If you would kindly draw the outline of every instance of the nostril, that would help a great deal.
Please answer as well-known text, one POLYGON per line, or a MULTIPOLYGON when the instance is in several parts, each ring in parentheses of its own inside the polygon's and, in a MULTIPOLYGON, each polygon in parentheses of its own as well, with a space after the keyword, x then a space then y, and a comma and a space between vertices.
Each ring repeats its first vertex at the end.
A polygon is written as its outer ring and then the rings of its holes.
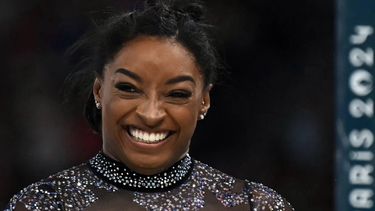
POLYGON ((160 124, 164 119, 166 115, 167 114, 163 111, 159 110, 137 110, 136 113, 138 117, 145 125, 150 126, 154 126, 160 124))
POLYGON ((139 104, 138 105, 136 109, 136 113, 139 119, 146 125, 152 127, 161 123, 165 117, 166 116, 166 112, 163 107, 163 105, 158 98, 157 94, 152 94, 152 96, 149 95, 146 99, 139 104))

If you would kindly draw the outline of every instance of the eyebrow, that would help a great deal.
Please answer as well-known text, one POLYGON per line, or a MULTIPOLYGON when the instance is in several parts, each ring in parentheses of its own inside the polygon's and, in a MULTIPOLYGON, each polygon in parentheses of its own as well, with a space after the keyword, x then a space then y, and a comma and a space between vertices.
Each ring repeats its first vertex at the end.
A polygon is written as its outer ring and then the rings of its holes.
POLYGON ((183 76, 178 76, 174 78, 168 80, 168 81, 165 83, 169 85, 178 83, 186 81, 190 81, 191 82, 195 85, 196 84, 194 79, 190 76, 186 76, 187 75, 183 76))
MULTIPOLYGON (((174 84, 182 82, 188 81, 192 82, 195 86, 196 83, 194 79, 190 76, 184 75, 182 76, 178 76, 174 78, 168 80, 166 83, 168 85, 174 84)), ((116 73, 120 73, 125 75, 139 82, 143 82, 142 78, 140 76, 133 72, 124 68, 119 68, 119 69, 114 72, 116 73)))
POLYGON ((114 73, 120 73, 125 75, 139 82, 143 82, 142 78, 135 73, 129 70, 122 68, 119 69, 115 71, 117 72, 114 73))

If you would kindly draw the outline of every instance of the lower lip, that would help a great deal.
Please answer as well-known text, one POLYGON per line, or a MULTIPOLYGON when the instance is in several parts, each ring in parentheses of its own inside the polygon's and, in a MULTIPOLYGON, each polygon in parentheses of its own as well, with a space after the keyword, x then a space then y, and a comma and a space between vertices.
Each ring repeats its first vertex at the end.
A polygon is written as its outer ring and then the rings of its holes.
POLYGON ((156 143, 146 143, 135 140, 136 138, 130 135, 127 129, 124 129, 126 133, 128 138, 129 138, 131 144, 137 147, 147 149, 152 149, 160 147, 167 143, 171 135, 170 135, 166 138, 163 140, 156 143))

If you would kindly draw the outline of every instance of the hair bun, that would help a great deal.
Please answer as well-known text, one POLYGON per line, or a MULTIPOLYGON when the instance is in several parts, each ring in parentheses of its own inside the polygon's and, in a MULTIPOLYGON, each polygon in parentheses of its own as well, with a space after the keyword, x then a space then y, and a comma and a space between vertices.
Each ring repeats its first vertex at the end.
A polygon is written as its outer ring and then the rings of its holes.
POLYGON ((193 20, 198 22, 203 20, 204 18, 204 7, 201 2, 197 1, 187 0, 176 0, 175 3, 175 8, 176 10, 186 14, 193 20))
POLYGON ((193 21, 199 22, 203 20, 204 18, 204 12, 205 14, 203 3, 197 0, 146 0, 145 3, 145 7, 148 8, 154 7, 155 8, 169 9, 182 14, 183 15, 189 16, 193 21))

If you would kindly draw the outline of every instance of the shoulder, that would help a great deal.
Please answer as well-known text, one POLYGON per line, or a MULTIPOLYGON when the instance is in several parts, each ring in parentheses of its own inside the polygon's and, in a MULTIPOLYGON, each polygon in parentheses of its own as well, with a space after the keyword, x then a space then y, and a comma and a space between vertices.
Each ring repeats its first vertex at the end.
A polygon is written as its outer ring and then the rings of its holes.
POLYGON ((197 161, 195 166, 196 172, 200 172, 199 177, 203 180, 207 180, 203 182, 208 185, 208 189, 212 191, 216 195, 218 200, 221 201, 224 206, 230 206, 228 207, 236 206, 240 204, 249 204, 252 210, 260 210, 269 211, 273 210, 284 211, 292 211, 294 210, 290 204, 281 196, 277 192, 270 188, 260 183, 251 182, 247 180, 241 180, 229 175, 209 166, 209 165, 197 161))
POLYGON ((81 165, 73 167, 50 176, 49 177, 32 184, 23 189, 12 197, 5 211, 16 210, 63 210, 66 208, 72 207, 80 205, 83 207, 87 206, 81 202, 95 200, 95 196, 88 186, 93 186, 98 180, 94 173, 93 175, 86 164, 81 164, 81 165))
POLYGON ((245 182, 227 174, 220 171, 206 164, 196 160, 193 162, 195 163, 191 180, 193 181, 197 181, 197 186, 202 188, 213 194, 220 203, 225 207, 248 206, 249 201, 245 187, 245 182))
POLYGON ((54 197, 56 192, 53 188, 53 185, 49 182, 43 180, 32 184, 23 189, 12 197, 9 202, 8 207, 4 210, 38 210, 42 207, 45 202, 52 206, 56 208, 61 208, 56 197, 54 197))
POLYGON ((273 210, 288 211, 292 211, 294 210, 290 203, 285 200, 282 196, 272 189, 260 183, 258 183, 246 181, 246 183, 247 189, 249 193, 250 201, 254 210, 273 210))

